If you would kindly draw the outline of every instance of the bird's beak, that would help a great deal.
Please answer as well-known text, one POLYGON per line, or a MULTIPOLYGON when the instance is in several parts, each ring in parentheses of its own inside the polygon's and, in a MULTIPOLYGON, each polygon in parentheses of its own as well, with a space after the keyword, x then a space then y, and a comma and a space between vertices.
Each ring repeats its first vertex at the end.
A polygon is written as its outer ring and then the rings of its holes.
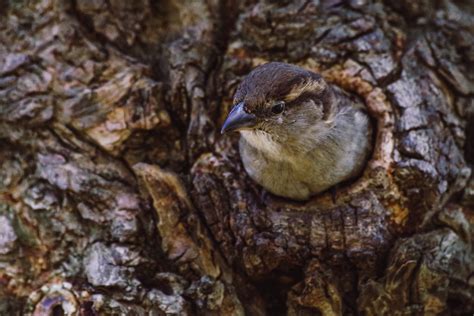
POLYGON ((252 114, 245 112, 244 107, 244 102, 241 102, 233 107, 233 108, 226 119, 223 125, 221 130, 221 134, 231 131, 235 131, 244 128, 250 128, 255 126, 256 120, 256 116, 252 114))

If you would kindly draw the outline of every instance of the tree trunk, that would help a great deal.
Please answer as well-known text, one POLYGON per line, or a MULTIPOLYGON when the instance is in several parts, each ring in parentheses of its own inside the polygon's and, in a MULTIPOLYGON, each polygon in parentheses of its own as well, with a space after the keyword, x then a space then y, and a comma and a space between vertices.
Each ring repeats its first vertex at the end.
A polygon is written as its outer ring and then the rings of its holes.
POLYGON ((474 158, 474 6, 467 0, 371 2, 366 0, 286 1, 204 1, 48 0, 16 1, 0 0, 0 315, 457 315, 474 313, 474 260, 473 256, 474 178, 470 173, 474 158), (238 135, 221 136, 218 131, 231 106, 233 93, 240 80, 255 66, 268 61, 285 61, 319 72, 330 82, 363 99, 375 124, 373 153, 361 177, 315 197, 307 203, 297 203, 270 195, 249 178, 242 167, 237 148, 238 135))

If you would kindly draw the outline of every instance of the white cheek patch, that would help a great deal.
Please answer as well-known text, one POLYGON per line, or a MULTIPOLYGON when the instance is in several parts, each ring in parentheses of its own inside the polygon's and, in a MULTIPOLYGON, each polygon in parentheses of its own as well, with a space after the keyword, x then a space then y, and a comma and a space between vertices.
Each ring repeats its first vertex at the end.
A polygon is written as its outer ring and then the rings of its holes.
POLYGON ((282 124, 283 123, 283 119, 280 115, 280 118, 279 116, 276 122, 279 124, 282 124))
POLYGON ((242 130, 241 134, 250 145, 259 150, 270 156, 275 157, 279 157, 281 154, 281 148, 279 144, 274 140, 272 138, 268 133, 261 131, 257 131, 259 130, 254 131, 242 130))

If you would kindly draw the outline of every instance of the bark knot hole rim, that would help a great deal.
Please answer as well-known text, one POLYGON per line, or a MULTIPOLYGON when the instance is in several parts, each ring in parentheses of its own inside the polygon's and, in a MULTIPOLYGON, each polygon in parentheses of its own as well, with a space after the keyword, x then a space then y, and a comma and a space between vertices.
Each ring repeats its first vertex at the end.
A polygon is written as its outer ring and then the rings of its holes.
POLYGON ((347 65, 335 65, 326 70, 322 70, 317 67, 305 65, 303 63, 302 67, 320 74, 331 84, 335 85, 347 92, 360 98, 364 104, 371 123, 371 136, 372 148, 364 167, 361 173, 353 179, 342 183, 333 188, 314 196, 307 201, 302 202, 292 201, 297 204, 309 205, 329 202, 334 205, 337 200, 346 196, 352 196, 357 195, 366 190, 371 186, 385 185, 388 178, 389 182, 389 187, 399 193, 399 191, 391 176, 392 172, 393 154, 395 146, 394 139, 395 118, 394 114, 393 107, 384 91, 380 88, 357 75, 353 75, 347 65))

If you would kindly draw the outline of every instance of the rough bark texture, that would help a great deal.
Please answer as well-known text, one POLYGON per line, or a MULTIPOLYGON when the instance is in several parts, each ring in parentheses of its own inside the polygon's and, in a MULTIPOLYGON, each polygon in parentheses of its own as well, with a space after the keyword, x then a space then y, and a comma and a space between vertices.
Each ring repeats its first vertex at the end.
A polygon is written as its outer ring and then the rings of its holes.
POLYGON ((473 238, 474 178, 471 174, 474 157, 474 9, 470 0, 370 2, 365 0, 291 1, 179 1, 76 0, 0 1, 0 315, 300 315, 457 315, 474 313, 474 271, 473 238), (364 99, 376 127, 374 152, 361 178, 299 204, 267 194, 244 173, 237 151, 237 136, 219 136, 218 129, 229 109, 236 85, 253 67, 267 61, 286 61, 322 73, 327 80, 364 99))

